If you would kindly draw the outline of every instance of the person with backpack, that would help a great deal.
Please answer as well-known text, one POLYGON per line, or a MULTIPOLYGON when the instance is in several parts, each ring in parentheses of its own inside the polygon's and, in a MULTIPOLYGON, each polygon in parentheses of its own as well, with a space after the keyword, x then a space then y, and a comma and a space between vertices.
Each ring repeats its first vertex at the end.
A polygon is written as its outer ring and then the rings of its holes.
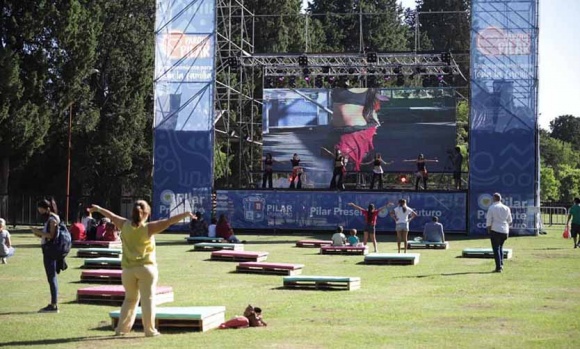
POLYGON ((115 335, 122 336, 130 332, 135 320, 137 305, 141 301, 143 329, 146 337, 154 337, 160 334, 155 327, 155 291, 158 278, 158 272, 156 258, 156 252, 155 235, 162 232, 172 225, 177 223, 186 218, 197 219, 191 212, 186 212, 164 219, 151 222, 147 222, 151 212, 149 204, 143 200, 137 200, 132 209, 131 219, 127 219, 97 205, 91 205, 90 213, 96 212, 110 219, 114 225, 121 228, 122 254, 122 283, 125 290, 125 295, 115 335))
POLYGON ((57 237, 59 225, 61 221, 58 215, 57 207, 54 199, 43 199, 37 203, 38 212, 42 217, 44 221, 44 225, 42 230, 31 227, 32 232, 41 239, 41 243, 43 254, 43 262, 46 275, 50 290, 51 298, 50 303, 45 307, 39 310, 39 312, 46 313, 58 313, 58 285, 57 274, 62 270, 66 269, 66 264, 63 259, 57 258, 51 251, 50 246, 53 241, 57 237))

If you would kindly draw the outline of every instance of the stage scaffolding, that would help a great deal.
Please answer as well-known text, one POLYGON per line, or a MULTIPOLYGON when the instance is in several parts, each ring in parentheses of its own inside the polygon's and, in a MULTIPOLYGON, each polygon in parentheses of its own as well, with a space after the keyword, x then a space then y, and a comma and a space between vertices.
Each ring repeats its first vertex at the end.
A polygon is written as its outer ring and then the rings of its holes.
POLYGON ((468 94, 469 76, 465 70, 469 65, 469 52, 398 52, 390 53, 372 52, 350 53, 308 53, 308 39, 305 45, 305 53, 296 54, 282 53, 255 53, 254 39, 256 16, 244 4, 244 0, 217 0, 216 92, 215 97, 215 133, 216 145, 232 159, 232 173, 220 180, 218 185, 214 180, 214 187, 224 188, 236 188, 253 187, 252 173, 261 170, 261 135, 262 113, 261 90, 256 91, 256 86, 265 86, 264 79, 277 77, 286 79, 288 77, 304 78, 306 69, 308 75, 312 77, 311 86, 315 76, 345 78, 352 81, 350 87, 368 87, 371 76, 376 77, 372 81, 396 80, 397 76, 404 76, 405 83, 398 87, 420 88, 425 77, 453 77, 450 84, 447 79, 443 80, 444 87, 455 87, 460 98, 467 99, 468 94), (303 56, 307 57, 307 66, 300 62, 303 56))

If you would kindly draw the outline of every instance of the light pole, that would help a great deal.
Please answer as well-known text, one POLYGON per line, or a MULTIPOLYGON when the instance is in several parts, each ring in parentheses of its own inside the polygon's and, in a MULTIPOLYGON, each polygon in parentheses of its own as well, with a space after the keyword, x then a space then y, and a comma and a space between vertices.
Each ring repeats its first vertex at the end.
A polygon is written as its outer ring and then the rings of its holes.
POLYGON ((69 110, 68 134, 67 158, 67 168, 66 191, 66 203, 65 216, 65 220, 68 224, 69 220, 70 196, 70 186, 71 164, 71 158, 72 136, 72 118, 73 106, 74 102, 70 102, 67 107, 69 110))

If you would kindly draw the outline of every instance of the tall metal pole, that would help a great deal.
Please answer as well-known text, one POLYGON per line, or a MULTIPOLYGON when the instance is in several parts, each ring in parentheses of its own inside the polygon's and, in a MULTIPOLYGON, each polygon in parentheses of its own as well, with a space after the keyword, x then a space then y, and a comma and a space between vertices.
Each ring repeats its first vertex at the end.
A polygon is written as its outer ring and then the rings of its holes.
POLYGON ((68 224, 69 220, 70 196, 70 187, 71 165, 71 158, 72 136, 72 123, 73 103, 71 102, 69 106, 69 114, 68 133, 67 166, 67 171, 66 194, 66 201, 65 220, 68 224))

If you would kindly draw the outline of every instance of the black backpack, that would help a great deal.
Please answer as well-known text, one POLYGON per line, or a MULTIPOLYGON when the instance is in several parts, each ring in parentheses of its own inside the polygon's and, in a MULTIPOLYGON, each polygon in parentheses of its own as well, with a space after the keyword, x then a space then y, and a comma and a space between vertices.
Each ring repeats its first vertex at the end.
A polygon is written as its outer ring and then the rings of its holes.
POLYGON ((54 239, 48 241, 43 245, 44 253, 51 258, 57 260, 62 260, 67 256, 70 251, 72 243, 71 235, 66 226, 64 222, 61 221, 57 226, 57 230, 54 239))

